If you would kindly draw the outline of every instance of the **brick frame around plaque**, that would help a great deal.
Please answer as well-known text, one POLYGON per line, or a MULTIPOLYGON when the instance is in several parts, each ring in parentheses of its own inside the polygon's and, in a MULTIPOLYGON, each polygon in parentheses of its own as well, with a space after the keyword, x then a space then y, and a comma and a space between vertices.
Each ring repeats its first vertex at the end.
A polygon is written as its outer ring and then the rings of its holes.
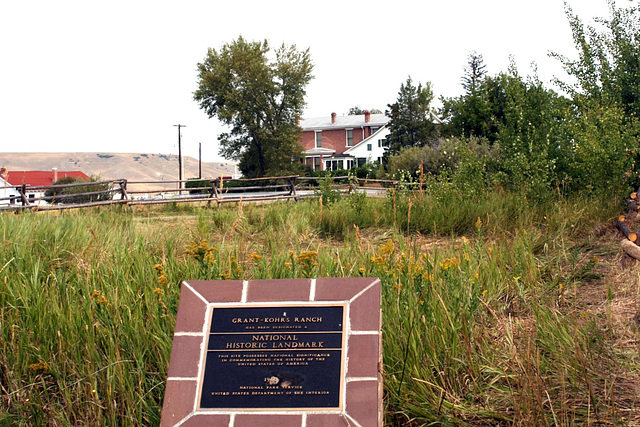
POLYGON ((280 427, 349 426, 382 426, 383 419, 381 366, 382 362, 381 322, 381 286, 378 278, 320 278, 316 279, 288 279, 237 281, 186 281, 182 284, 162 413, 161 426, 236 426, 276 425, 280 427), (198 391, 201 381, 208 334, 207 328, 212 307, 248 305, 255 305, 260 303, 309 304, 341 304, 346 308, 344 386, 343 392, 344 402, 340 410, 283 410, 271 409, 255 411, 231 410, 198 410, 198 391))

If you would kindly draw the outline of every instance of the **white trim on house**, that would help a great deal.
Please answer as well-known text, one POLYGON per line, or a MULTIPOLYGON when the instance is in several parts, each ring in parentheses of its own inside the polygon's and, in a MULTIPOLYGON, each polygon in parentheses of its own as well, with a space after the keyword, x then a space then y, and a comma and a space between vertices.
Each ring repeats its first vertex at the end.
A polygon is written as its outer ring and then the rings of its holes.
MULTIPOLYGON (((385 142, 390 131, 387 126, 383 126, 370 136, 347 150, 342 154, 348 155, 357 159, 365 159, 365 163, 370 163, 381 160, 387 148, 385 142), (368 149, 369 144, 371 145, 370 150, 368 149)), ((357 166, 361 166, 362 160, 356 162, 357 166)))
POLYGON ((13 186, 6 181, 0 176, 0 206, 11 206, 18 205, 22 203, 20 192, 13 186))

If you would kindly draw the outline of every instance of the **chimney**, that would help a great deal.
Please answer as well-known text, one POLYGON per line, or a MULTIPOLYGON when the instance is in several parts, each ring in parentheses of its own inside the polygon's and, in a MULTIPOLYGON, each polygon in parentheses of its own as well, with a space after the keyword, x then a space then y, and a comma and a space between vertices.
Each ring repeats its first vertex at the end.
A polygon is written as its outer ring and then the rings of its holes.
POLYGON ((58 171, 56 167, 52 168, 53 177, 52 182, 55 184, 58 180, 58 171))
POLYGON ((365 123, 369 123, 370 122, 370 118, 371 114, 369 110, 365 110, 364 113, 365 123))
POLYGON ((336 123, 336 118, 337 114, 334 112, 332 112, 331 115, 331 123, 334 124, 336 123))

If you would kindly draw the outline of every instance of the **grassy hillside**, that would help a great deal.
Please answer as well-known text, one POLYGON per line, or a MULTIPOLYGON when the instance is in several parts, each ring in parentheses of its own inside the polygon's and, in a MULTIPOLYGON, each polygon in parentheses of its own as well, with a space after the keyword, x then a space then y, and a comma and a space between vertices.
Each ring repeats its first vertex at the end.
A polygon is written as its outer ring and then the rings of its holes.
POLYGON ((358 193, 327 206, 317 200, 204 208, 177 205, 160 208, 116 208, 50 213, 0 214, 0 388, 0 425, 155 425, 159 422, 181 280, 370 276, 380 277, 383 285, 383 321, 385 416, 388 425, 462 424, 481 425, 510 425, 637 424, 640 420, 638 330, 633 320, 639 295, 637 270, 620 268, 619 240, 612 222, 619 210, 610 200, 559 199, 540 204, 501 192, 446 200, 392 192, 386 199, 369 199, 358 193))
MULTIPOLYGON (((76 152, 74 153, 0 153, 0 166, 4 166, 9 170, 49 170, 53 168, 60 170, 80 170, 89 175, 99 176, 105 179, 127 179, 132 181, 165 180, 178 180, 178 159, 176 155, 172 155, 145 153, 112 153, 76 152)), ((220 176, 231 176, 234 172, 234 164, 226 163, 214 163, 202 162, 202 178, 214 178, 220 176)), ((184 179, 198 177, 198 160, 186 155, 183 159, 184 171, 184 179)))

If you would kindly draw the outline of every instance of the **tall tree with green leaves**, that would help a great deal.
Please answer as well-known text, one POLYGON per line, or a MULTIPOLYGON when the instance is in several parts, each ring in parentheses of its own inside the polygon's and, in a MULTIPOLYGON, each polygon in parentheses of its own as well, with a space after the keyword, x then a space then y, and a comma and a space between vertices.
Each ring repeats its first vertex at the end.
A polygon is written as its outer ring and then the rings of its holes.
POLYGON ((640 5, 623 8, 616 7, 615 1, 607 0, 611 17, 597 19, 598 26, 585 26, 579 18, 568 5, 565 10, 572 32, 575 46, 578 53, 578 59, 571 59, 557 53, 551 54, 561 61, 567 73, 575 79, 573 83, 558 82, 561 87, 579 100, 587 99, 610 104, 614 103, 623 108, 626 117, 640 118, 640 5))
POLYGON ((390 131, 387 140, 389 144, 389 148, 384 157, 399 153, 403 148, 415 146, 424 146, 436 137, 436 127, 432 119, 430 103, 434 99, 430 81, 423 86, 420 82, 415 86, 410 76, 405 83, 402 82, 396 103, 388 105, 388 109, 385 113, 390 119, 388 126, 390 131))
POLYGON ((250 42, 240 37, 232 42, 224 45, 219 51, 210 48, 203 62, 198 64, 198 87, 193 97, 210 118, 216 117, 224 124, 230 127, 230 131, 219 135, 220 154, 226 158, 238 160, 241 171, 246 177, 256 177, 286 173, 295 170, 302 149, 299 143, 300 131, 295 118, 302 113, 305 104, 306 86, 312 78, 313 66, 308 49, 300 52, 294 45, 271 49, 267 41, 250 42))
POLYGON ((578 57, 574 60, 556 53, 551 55, 559 59, 573 81, 569 83, 558 81, 559 86, 572 96, 573 107, 567 117, 568 124, 567 129, 573 142, 571 159, 569 166, 574 186, 608 194, 625 194, 628 190, 625 185, 630 184, 631 170, 640 166, 638 151, 640 108, 640 5, 618 8, 613 0, 608 0, 610 17, 596 19, 596 26, 585 26, 579 17, 573 13, 570 7, 566 5, 566 13, 572 33, 578 57))

